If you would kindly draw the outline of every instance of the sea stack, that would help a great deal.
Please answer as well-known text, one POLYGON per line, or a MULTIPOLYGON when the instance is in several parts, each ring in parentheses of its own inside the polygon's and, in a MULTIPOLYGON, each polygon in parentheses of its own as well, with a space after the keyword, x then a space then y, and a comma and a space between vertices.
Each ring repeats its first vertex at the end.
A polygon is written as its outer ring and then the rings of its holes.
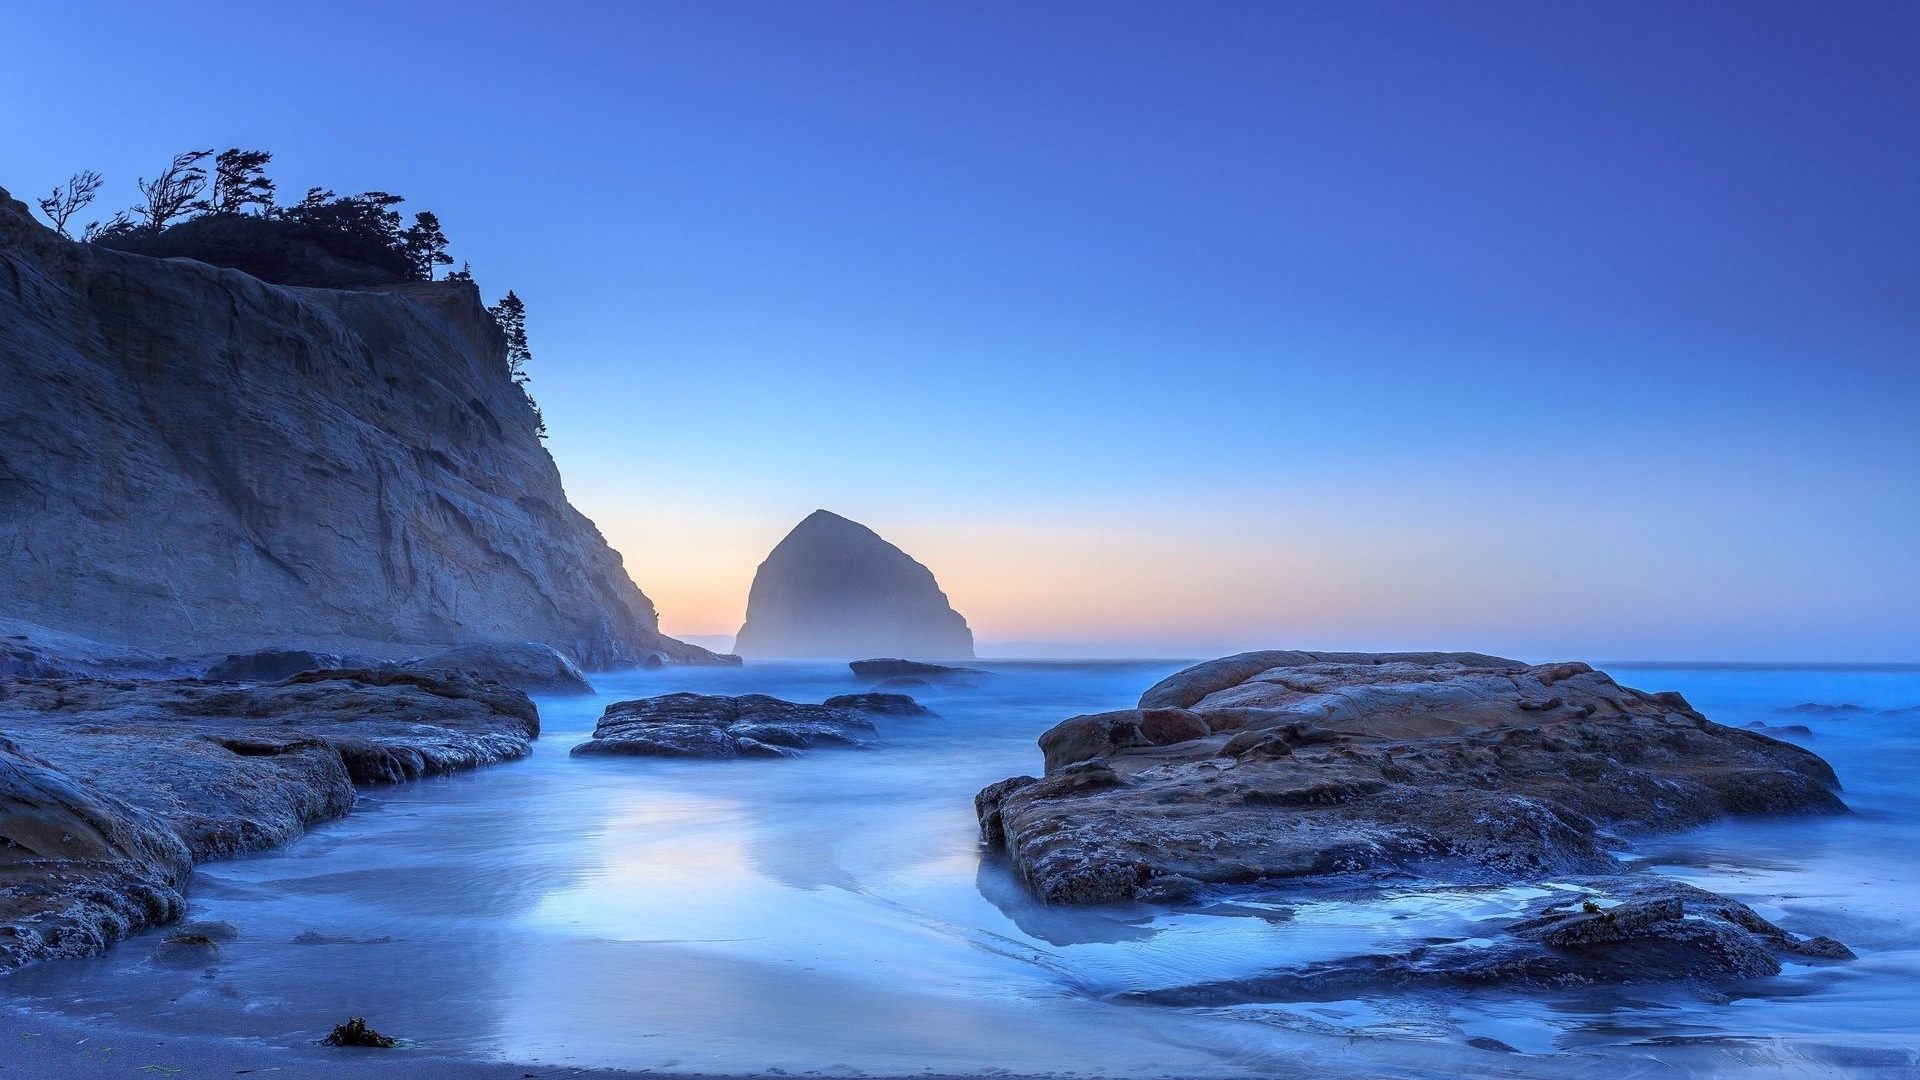
POLYGON ((929 569, 863 525, 819 509, 797 525, 758 568, 750 593, 746 620, 737 637, 734 650, 742 656, 840 659, 882 656, 946 659, 973 658, 973 638, 964 618, 953 610, 929 569))

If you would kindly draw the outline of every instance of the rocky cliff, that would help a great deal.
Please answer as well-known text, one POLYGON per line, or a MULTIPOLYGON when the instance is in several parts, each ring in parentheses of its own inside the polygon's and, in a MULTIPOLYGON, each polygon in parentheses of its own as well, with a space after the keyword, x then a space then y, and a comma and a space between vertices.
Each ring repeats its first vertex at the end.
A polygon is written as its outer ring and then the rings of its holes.
POLYGON ((237 271, 106 250, 61 239, 0 189, 0 582, 0 614, 105 641, 181 653, 292 645, 393 655, 464 642, 510 639, 549 643, 589 667, 621 666, 654 653, 697 663, 713 655, 658 634, 656 613, 591 522, 568 504, 556 467, 537 436, 530 403, 508 374, 502 339, 471 284, 437 282, 352 290, 276 287, 237 271))
POLYGON ((963 617, 952 609, 930 570, 865 526, 820 509, 801 522, 771 553, 758 569, 750 591, 746 621, 736 639, 735 650, 742 655, 770 657, 856 658, 880 655, 931 658, 972 658, 973 637, 963 617))

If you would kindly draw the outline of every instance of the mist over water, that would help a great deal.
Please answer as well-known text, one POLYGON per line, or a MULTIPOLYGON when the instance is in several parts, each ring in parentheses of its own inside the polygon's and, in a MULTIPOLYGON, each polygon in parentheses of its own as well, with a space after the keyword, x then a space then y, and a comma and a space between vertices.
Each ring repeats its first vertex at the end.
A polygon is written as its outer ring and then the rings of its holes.
POLYGON ((1920 792, 1920 669, 1705 668, 1609 665, 1623 684, 1680 691, 1721 723, 1806 724, 1812 735, 1784 735, 1826 756, 1841 776, 1854 816, 1725 824, 1639 843, 1638 864, 1740 898, 1794 932, 1836 936, 1861 955, 1853 964, 1789 968, 1716 1003, 1671 990, 1405 995, 1369 1000, 1187 1009, 1117 1003, 1114 995, 1248 974, 1276 965, 1391 948, 1513 910, 1541 889, 1411 888, 1359 901, 1308 892, 1176 913, 1144 906, 1048 909, 1032 901, 978 842, 971 797, 983 785, 1041 767, 1034 737, 1068 714, 1125 707, 1180 661, 984 662, 993 678, 918 694, 939 716, 876 719, 886 744, 876 751, 822 751, 797 760, 709 762, 568 757, 610 701, 670 692, 766 693, 807 702, 863 688, 841 664, 762 662, 739 669, 676 669, 597 677, 597 698, 541 700, 544 733, 531 759, 479 772, 366 791, 356 812, 279 851, 206 865, 194 875, 190 918, 229 920, 241 933, 212 967, 171 967, 151 957, 162 933, 141 934, 100 958, 33 965, 6 980, 17 1001, 141 1028, 292 1043, 313 1040, 350 1014, 432 1050, 519 1061, 691 1071, 975 1072, 1239 1076, 1303 1066, 1320 1075, 1628 1075, 1648 1069, 1691 1075, 1773 1068, 1781 1075, 1910 1075, 1920 1064, 1920 1033, 1911 1004, 1920 994, 1920 792))

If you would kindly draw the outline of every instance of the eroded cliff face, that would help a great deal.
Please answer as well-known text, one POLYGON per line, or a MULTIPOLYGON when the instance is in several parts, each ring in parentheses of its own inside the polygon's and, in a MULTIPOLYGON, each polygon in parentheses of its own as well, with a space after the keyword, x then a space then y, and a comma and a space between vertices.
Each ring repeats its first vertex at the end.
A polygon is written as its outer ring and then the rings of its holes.
POLYGON ((682 661, 712 660, 709 652, 659 635, 656 613, 592 523, 569 505, 526 398, 507 373, 503 341, 471 284, 437 282, 358 290, 291 289, 192 261, 150 259, 63 240, 0 189, 0 614, 106 641, 176 652, 234 650, 289 645, 394 654, 479 640, 531 640, 553 645, 589 668, 623 665, 657 652, 682 661))

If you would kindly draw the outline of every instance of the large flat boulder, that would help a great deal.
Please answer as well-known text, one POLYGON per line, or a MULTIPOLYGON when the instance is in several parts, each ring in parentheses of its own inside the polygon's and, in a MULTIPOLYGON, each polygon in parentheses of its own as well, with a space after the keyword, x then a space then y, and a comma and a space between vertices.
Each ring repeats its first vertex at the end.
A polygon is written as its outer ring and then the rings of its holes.
POLYGON ((592 685, 571 659, 549 646, 531 642, 505 642, 466 645, 407 662, 403 667, 415 671, 465 674, 483 681, 492 681, 530 693, 585 695, 594 693, 592 685))
POLYGON ((760 694, 733 696, 680 693, 616 703, 607 707, 590 740, 573 748, 572 754, 582 756, 638 756, 695 758, 719 760, 747 757, 795 757, 805 751, 825 747, 871 747, 877 743, 877 731, 865 712, 891 710, 875 709, 873 701, 847 705, 794 703, 760 694))
POLYGON ((1634 833, 1687 828, 1730 815, 1845 811, 1831 767, 1804 748, 1707 720, 1678 695, 1628 689, 1583 663, 1535 665, 1476 654, 1335 654, 1272 651, 1196 665, 1146 692, 1139 709, 1068 719, 1041 737, 1046 774, 1013 778, 983 790, 975 801, 985 839, 1007 849, 1018 877, 1047 902, 1123 901, 1161 891, 1155 882, 1247 883, 1390 874, 1478 882, 1538 881, 1553 875, 1614 873, 1621 867, 1612 854, 1634 833))
POLYGON ((335 670, 303 672, 276 684, 240 687, 192 680, 150 682, 110 679, 0 680, 0 968, 40 958, 95 952, 132 929, 177 918, 187 870, 193 862, 287 843, 315 823, 350 811, 358 784, 388 783, 524 757, 539 732, 538 714, 524 693, 494 684, 401 671, 335 670))

